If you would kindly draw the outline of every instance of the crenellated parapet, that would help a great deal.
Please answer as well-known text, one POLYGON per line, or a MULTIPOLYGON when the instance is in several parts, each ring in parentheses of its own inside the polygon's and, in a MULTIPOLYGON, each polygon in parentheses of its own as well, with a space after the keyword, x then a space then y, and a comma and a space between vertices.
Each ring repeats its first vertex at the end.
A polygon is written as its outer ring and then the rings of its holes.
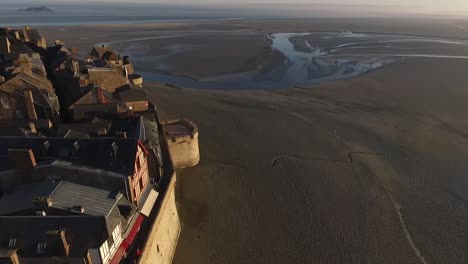
POLYGON ((200 159, 199 147, 198 138, 198 128, 195 123, 184 119, 179 120, 171 121, 164 123, 164 131, 169 148, 173 163, 175 168, 186 168, 195 166, 199 163, 200 159))

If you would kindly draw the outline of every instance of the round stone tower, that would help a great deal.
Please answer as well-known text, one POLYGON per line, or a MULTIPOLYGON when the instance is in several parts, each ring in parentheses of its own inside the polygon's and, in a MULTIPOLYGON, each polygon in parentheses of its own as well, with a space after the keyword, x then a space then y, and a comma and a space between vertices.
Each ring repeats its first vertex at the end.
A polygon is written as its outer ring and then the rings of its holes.
POLYGON ((169 121, 164 124, 164 131, 173 163, 175 168, 183 168, 192 167, 198 164, 200 160, 199 146, 198 139, 198 127, 192 122, 187 120, 181 119, 182 120, 169 121))

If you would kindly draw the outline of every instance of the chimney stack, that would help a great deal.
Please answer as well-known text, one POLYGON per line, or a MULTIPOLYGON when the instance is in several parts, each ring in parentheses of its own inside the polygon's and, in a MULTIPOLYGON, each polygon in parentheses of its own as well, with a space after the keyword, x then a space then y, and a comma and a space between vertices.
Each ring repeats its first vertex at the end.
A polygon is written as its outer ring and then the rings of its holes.
POLYGON ((17 41, 21 40, 20 32, 16 30, 14 32, 16 40, 19 40, 17 41))
POLYGON ((37 197, 33 199, 33 203, 37 210, 38 209, 39 211, 43 211, 49 208, 52 204, 51 198, 49 197, 37 197))
POLYGON ((116 133, 115 131, 115 136, 119 138, 126 139, 127 139, 127 132, 125 131, 117 131, 116 133))
POLYGON ((37 133, 37 130, 35 124, 32 122, 31 122, 27 125, 29 126, 29 130, 33 133, 37 133))
POLYGON ((19 264, 20 263, 19 258, 17 254, 17 250, 15 249, 10 249, 8 250, 4 250, 0 251, 0 263, 17 264, 19 264))
POLYGON ((29 36, 28 35, 27 30, 30 30, 27 28, 25 26, 22 30, 23 35, 25 43, 26 42, 30 42, 29 36))
POLYGON ((13 163, 16 168, 21 170, 30 169, 34 168, 37 164, 35 157, 35 156, 32 149, 14 149, 14 148, 8 150, 8 156, 9 160, 13 163))
POLYGON ((37 120, 38 118, 34 105, 34 99, 31 90, 25 90, 24 92, 24 96, 27 110, 29 120, 37 120))
POLYGON ((61 230, 51 230, 47 231, 47 243, 48 249, 51 255, 54 256, 69 256, 70 246, 66 238, 66 236, 65 231, 61 230))

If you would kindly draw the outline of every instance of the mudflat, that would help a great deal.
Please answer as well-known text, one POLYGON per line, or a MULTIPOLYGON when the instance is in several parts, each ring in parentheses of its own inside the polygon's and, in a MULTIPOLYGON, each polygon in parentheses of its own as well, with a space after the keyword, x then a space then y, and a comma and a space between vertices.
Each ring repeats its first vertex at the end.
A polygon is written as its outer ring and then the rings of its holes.
POLYGON ((183 227, 174 263, 466 263, 468 214, 466 190, 468 186, 468 120, 467 61, 443 59, 415 59, 385 67, 351 80, 328 83, 306 88, 270 91, 212 91, 175 88, 157 84, 146 84, 146 88, 158 106, 164 118, 188 117, 200 126, 201 162, 199 166, 178 172, 177 198, 183 227))
MULTIPOLYGON (((174 263, 422 263, 468 263, 468 231, 468 120, 467 59, 429 58, 406 58, 354 78, 298 88, 267 90, 241 90, 254 87, 241 87, 237 90, 203 90, 170 87, 164 84, 146 82, 144 86, 164 119, 187 118, 197 123, 200 129, 201 163, 196 167, 178 172, 177 203, 183 225, 174 263)), ((48 38, 64 38, 85 48, 99 42, 113 42, 121 48, 131 47, 128 40, 188 33, 198 31, 227 31, 247 33, 255 39, 237 47, 248 52, 233 52, 242 58, 226 55, 226 60, 218 60, 216 65, 193 60, 209 55, 209 48, 187 50, 190 60, 184 61, 182 56, 167 67, 172 71, 195 78, 235 71, 250 71, 253 65, 242 61, 259 62, 254 59, 264 47, 257 40, 271 33, 284 32, 344 31, 418 35, 464 39, 468 37, 468 23, 463 20, 438 21, 388 20, 341 20, 274 21, 270 20, 168 25, 150 24, 143 25, 49 28, 42 30, 48 38)), ((192 36, 184 39, 152 39, 152 45, 143 45, 145 54, 154 55, 154 63, 148 62, 142 70, 152 67, 161 68, 157 59, 175 45, 182 49, 201 42, 192 36)), ((465 51, 463 47, 446 48, 427 43, 420 46, 422 52, 443 52, 450 55, 465 51)), ((224 39, 217 39, 214 54, 232 51, 224 39)), ((235 36, 231 36, 232 43, 243 43, 235 36)), ((277 64, 277 59, 267 59, 277 64)))
POLYGON ((465 30, 468 26, 465 20, 365 19, 325 19, 289 20, 247 20, 196 22, 179 22, 132 24, 127 25, 117 24, 110 25, 47 27, 41 30, 48 39, 63 39, 67 43, 73 43, 84 57, 93 45, 109 45, 124 55, 130 56, 135 65, 135 70, 143 74, 146 80, 156 80, 182 87, 213 89, 266 89, 308 85, 328 81, 351 78, 407 57, 430 57, 468 59, 468 35, 465 30))

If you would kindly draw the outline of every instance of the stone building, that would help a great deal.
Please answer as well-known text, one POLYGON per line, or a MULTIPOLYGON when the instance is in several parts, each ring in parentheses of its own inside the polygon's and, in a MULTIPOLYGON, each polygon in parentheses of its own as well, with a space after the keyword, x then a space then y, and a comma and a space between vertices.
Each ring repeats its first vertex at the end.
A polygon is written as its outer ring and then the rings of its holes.
POLYGON ((27 119, 32 121, 41 120, 48 120, 52 121, 57 119, 59 115, 59 104, 58 99, 50 82, 46 79, 41 78, 34 74, 30 74, 23 72, 21 72, 11 79, 0 85, 0 101, 1 105, 0 112, 0 120, 27 119))

